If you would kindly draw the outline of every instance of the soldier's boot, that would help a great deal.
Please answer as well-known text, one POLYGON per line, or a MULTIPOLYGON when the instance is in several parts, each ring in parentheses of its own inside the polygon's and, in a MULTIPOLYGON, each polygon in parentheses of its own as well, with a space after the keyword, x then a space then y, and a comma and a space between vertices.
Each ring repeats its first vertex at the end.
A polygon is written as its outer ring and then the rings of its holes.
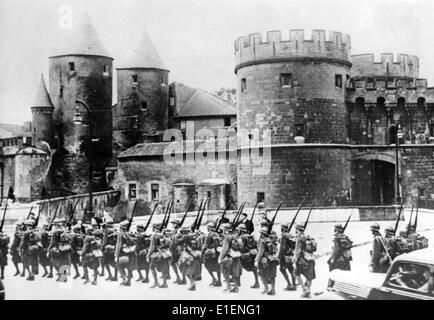
POLYGON ((167 274, 163 274, 163 283, 158 287, 161 288, 168 288, 167 281, 169 279, 170 275, 167 274))
POLYGON ((113 276, 112 281, 118 281, 118 269, 116 266, 114 269, 114 278, 113 276))
POLYGON ((256 269, 253 270, 253 271, 255 282, 251 287, 251 288, 256 289, 256 288, 260 288, 259 282, 258 279, 258 273, 256 269))
POLYGON ((53 265, 50 265, 49 267, 49 271, 50 270, 48 275, 47 278, 53 278, 53 265))
POLYGON ((224 289, 222 290, 225 291, 229 291, 231 288, 229 275, 225 274, 223 274, 225 284, 226 284, 224 289))
POLYGON ((43 266, 44 273, 43 273, 42 277, 46 277, 48 274, 48 272, 46 266, 43 266))
POLYGON ((88 272, 88 268, 86 267, 84 267, 84 275, 83 275, 85 282, 84 280, 84 284, 86 284, 90 282, 88 272))
POLYGON ((212 279, 212 282, 208 285, 211 286, 215 286, 215 285, 217 282, 216 278, 214 276, 213 272, 211 270, 207 269, 208 272, 212 279))
POLYGON ((176 276, 176 280, 172 282, 175 284, 179 284, 181 281, 179 274, 178 269, 176 265, 177 264, 173 264, 171 265, 173 270, 174 270, 176 276))
POLYGON ((94 269, 93 280, 91 284, 93 285, 97 285, 97 282, 98 272, 97 268, 94 269))
POLYGON ((30 273, 28 277, 27 276, 26 280, 31 281, 33 281, 35 279, 33 273, 30 273))
POLYGON ((145 268, 145 273, 146 275, 144 279, 143 278, 142 283, 149 283, 149 268, 147 268, 146 270, 145 268))
POLYGON ((136 281, 136 282, 140 282, 144 280, 144 278, 140 269, 136 270, 138 271, 139 277, 136 281))
POLYGON ((187 282, 185 274, 184 273, 182 279, 179 284, 183 285, 187 284, 187 282))
POLYGON ((188 289, 190 291, 195 291, 196 289, 196 285, 194 280, 193 277, 188 277, 188 278, 190 281, 190 285, 188 289))
POLYGON ((14 277, 19 275, 20 273, 19 267, 18 263, 13 262, 15 263, 14 264, 16 271, 14 275, 14 277))
POLYGON ((152 271, 153 280, 154 278, 154 283, 151 287, 151 288, 155 288, 160 286, 158 279, 158 278, 156 270, 152 270, 151 273, 152 271))
POLYGON ((274 278, 272 279, 271 280, 271 290, 267 292, 267 295, 273 295, 277 294, 275 292, 275 278, 274 278))
POLYGON ((25 274, 26 268, 23 264, 23 269, 20 275, 20 277, 25 277, 25 274))
POLYGON ((108 278, 104 279, 107 281, 112 281, 113 279, 113 278, 109 265, 105 266, 107 267, 108 275, 109 275, 108 278))
POLYGON ((73 265, 75 272, 75 277, 74 275, 73 279, 76 279, 80 277, 80 273, 78 267, 78 265, 76 264, 73 265))
POLYGON ((231 291, 230 292, 234 293, 238 293, 239 291, 239 285, 240 281, 239 277, 236 277, 234 280, 233 288, 229 290, 231 291))
POLYGON ((263 277, 261 277, 261 280, 264 286, 264 290, 260 293, 263 294, 268 293, 269 289, 268 283, 266 279, 263 277))
POLYGON ((5 266, 1 266, 0 271, 1 269, 0 274, 1 274, 0 277, 3 281, 4 277, 4 274, 5 266))

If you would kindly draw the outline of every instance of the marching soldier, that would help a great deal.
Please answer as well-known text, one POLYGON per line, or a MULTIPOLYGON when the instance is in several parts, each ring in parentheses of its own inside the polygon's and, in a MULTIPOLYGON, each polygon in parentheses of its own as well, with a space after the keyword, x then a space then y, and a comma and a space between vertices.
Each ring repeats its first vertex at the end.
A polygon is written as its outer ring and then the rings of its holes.
POLYGON ((22 274, 20 271, 19 267, 19 263, 23 263, 20 255, 19 248, 24 231, 24 227, 22 223, 17 223, 15 229, 14 237, 10 248, 10 253, 12 262, 15 266, 16 272, 13 276, 17 276, 21 273, 21 277, 25 277, 25 270, 23 266, 22 274))
POLYGON ((275 281, 278 261, 277 256, 277 243, 269 234, 269 228, 263 227, 260 231, 261 237, 259 242, 259 246, 255 261, 255 266, 259 268, 259 272, 262 281, 264 285, 264 290, 261 294, 275 295, 275 281), (271 289, 267 286, 270 284, 271 285, 271 289))
POLYGON ((42 267, 45 273, 41 276, 44 277, 51 275, 50 279, 52 276, 52 272, 53 268, 50 262, 50 260, 47 256, 48 248, 51 240, 51 236, 49 232, 49 225, 48 223, 44 223, 42 227, 42 229, 39 234, 40 246, 39 255, 38 253, 39 259, 39 263, 42 267), (49 270, 46 270, 48 266, 49 270))
MULTIPOLYGON (((93 234, 97 239, 98 250, 100 250, 101 252, 104 232, 101 228, 100 221, 101 219, 97 217, 93 217, 91 220, 91 225, 93 229, 93 234)), ((101 268, 101 272, 98 274, 103 278, 105 274, 105 270, 104 266, 105 264, 103 260, 104 256, 102 254, 101 257, 98 257, 99 265, 101 268)))
POLYGON ((37 242, 36 235, 34 229, 34 221, 29 219, 25 221, 26 230, 23 235, 19 248, 19 252, 21 253, 21 257, 23 262, 23 268, 27 270, 29 275, 26 279, 30 281, 34 281, 34 276, 37 272, 38 264, 38 254, 39 248, 37 242))
POLYGON ((264 220, 268 222, 269 225, 270 223, 270 221, 267 216, 267 211, 266 213, 265 207, 263 202, 261 202, 257 204, 258 211, 260 219, 260 221, 264 220))
POLYGON ((97 285, 98 269, 99 263, 98 244, 97 238, 94 233, 95 229, 91 226, 86 227, 86 236, 85 236, 82 250, 80 254, 82 262, 84 274, 85 284, 90 282, 89 276, 88 269, 94 270, 92 285, 97 285))
POLYGON ((173 232, 171 238, 171 243, 170 247, 171 259, 170 264, 176 275, 176 279, 173 283, 180 284, 186 284, 185 274, 181 274, 183 275, 182 279, 180 278, 177 265, 181 254, 183 249, 184 240, 182 236, 181 238, 179 233, 181 221, 178 219, 174 219, 171 223, 173 226, 173 232))
POLYGON ((2 232, 0 232, 0 278, 4 280, 4 274, 5 266, 7 266, 8 262, 8 258, 7 256, 9 248, 9 244, 10 240, 9 236, 2 232))
MULTIPOLYGON (((54 229, 52 235, 50 244, 48 248, 48 254, 50 258, 51 263, 56 271, 58 277, 57 277, 56 281, 61 281, 63 275, 61 272, 62 270, 66 271, 66 268, 70 267, 70 257, 71 247, 69 243, 70 240, 64 229, 62 220, 56 218, 53 222, 54 229)), ((64 282, 67 278, 63 278, 64 282)))
POLYGON ((131 286, 131 279, 133 275, 133 270, 136 266, 135 245, 136 240, 133 234, 128 231, 129 221, 124 221, 120 223, 120 230, 117 236, 117 241, 114 256, 118 266, 119 272, 123 280, 121 285, 127 286, 131 286))
MULTIPOLYGON (((71 237, 71 262, 74 268, 75 272, 74 279, 76 279, 80 277, 79 266, 81 266, 82 265, 81 260, 81 255, 84 244, 85 235, 82 233, 82 229, 81 225, 75 224, 72 229, 73 233, 71 237)), ((83 275, 82 279, 85 279, 86 275, 83 275)))
POLYGON ((294 273, 293 265, 294 261, 294 255, 296 240, 294 236, 289 233, 289 224, 281 224, 281 235, 280 246, 278 256, 280 271, 284 277, 287 283, 285 290, 288 291, 296 291, 296 281, 294 273), (291 282, 289 277, 289 276, 291 277, 291 282))
POLYGON ((249 234, 247 229, 244 224, 240 224, 236 229, 243 243, 242 254, 240 260, 242 267, 247 271, 253 273, 255 282, 250 288, 259 288, 258 275, 258 271, 255 265, 255 260, 258 250, 257 251, 258 246, 257 242, 252 235, 249 234))
POLYGON ((346 270, 351 270, 350 262, 352 259, 351 250, 352 246, 352 242, 349 237, 344 234, 344 227, 340 224, 336 224, 334 228, 334 237, 333 242, 332 253, 329 259, 328 258, 329 270, 331 271, 335 269, 346 270))
POLYGON ((146 259, 150 244, 150 235, 146 234, 144 225, 137 225, 137 241, 135 249, 137 260, 137 269, 140 277, 136 280, 144 283, 149 283, 149 263, 146 259), (145 276, 144 278, 140 270, 145 270, 145 276))
POLYGON ((217 287, 221 287, 221 270, 220 265, 218 262, 218 257, 219 253, 218 250, 221 250, 221 242, 222 240, 220 236, 216 231, 216 224, 210 221, 207 226, 208 230, 208 234, 205 239, 204 244, 202 247, 202 255, 205 267, 210 275, 212 279, 210 286, 217 287), (214 276, 214 272, 217 274, 217 280, 214 276))
POLYGON ((376 273, 386 273, 390 265, 391 259, 386 249, 385 241, 380 232, 380 227, 378 223, 373 223, 370 228, 373 236, 373 241, 372 248, 371 252, 370 271, 376 273))
POLYGON ((242 240, 233 233, 231 224, 225 224, 221 227, 223 227, 224 232, 224 236, 223 245, 219 256, 218 261, 221 266, 221 268, 226 285, 224 291, 229 291, 235 293, 239 291, 239 279, 242 272, 242 268, 240 260, 242 247, 242 240), (231 289, 231 280, 234 286, 231 289))
POLYGON ((114 255, 117 241, 117 235, 114 229, 113 220, 111 217, 108 217, 105 222, 106 226, 103 232, 103 236, 101 249, 103 254, 103 258, 102 260, 103 264, 102 268, 106 267, 109 277, 105 280, 110 281, 118 281, 118 272, 116 264, 114 255), (114 270, 114 274, 113 276, 111 270, 111 266, 114 270))
POLYGON ((384 241, 386 249, 387 252, 390 257, 390 258, 392 262, 394 258, 399 255, 399 251, 397 239, 395 236, 394 228, 392 226, 388 226, 390 227, 385 228, 385 234, 384 241))
POLYGON ((312 281, 316 278, 314 253, 316 250, 316 241, 304 233, 305 228, 303 224, 296 224, 296 242, 294 254, 294 266, 293 266, 295 275, 298 282, 301 285, 303 292, 301 296, 307 298, 311 298, 311 289, 312 281), (304 283, 301 278, 302 274, 306 280, 304 283))
POLYGON ((192 291, 196 290, 196 281, 200 275, 201 259, 201 248, 198 236, 194 231, 191 231, 190 227, 181 227, 181 233, 185 236, 184 246, 183 250, 179 259, 179 268, 182 273, 186 276, 190 283, 188 290, 192 291))
POLYGON ((161 231, 161 223, 153 223, 153 229, 154 233, 151 238, 150 248, 146 259, 150 262, 150 269, 154 280, 154 284, 150 288, 168 288, 167 281, 169 274, 169 263, 171 256, 169 249, 170 249, 170 239, 165 238, 161 231), (163 282, 160 286, 157 275, 157 271, 162 272, 162 278, 163 282))

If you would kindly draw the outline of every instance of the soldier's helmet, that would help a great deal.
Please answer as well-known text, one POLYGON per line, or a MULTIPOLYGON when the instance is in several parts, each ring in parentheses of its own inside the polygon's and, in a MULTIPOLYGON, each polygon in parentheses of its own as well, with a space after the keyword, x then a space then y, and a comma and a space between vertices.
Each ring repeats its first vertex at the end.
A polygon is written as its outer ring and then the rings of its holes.
POLYGON ((260 226, 263 227, 267 226, 268 227, 269 226, 269 222, 265 219, 264 219, 260 221, 260 226))
POLYGON ((284 223, 282 224, 281 225, 281 230, 284 231, 288 231, 289 229, 289 225, 290 227, 289 223, 284 223))
POLYGON ((415 231, 415 226, 410 224, 411 225, 406 225, 406 230, 411 231, 415 231))
POLYGON ((402 237, 407 237, 407 231, 406 230, 402 230, 399 232, 399 236, 402 237))
POLYGON ((334 227, 335 231, 342 232, 343 232, 343 228, 342 224, 336 224, 334 227))
POLYGON ((25 219, 24 225, 29 226, 34 226, 34 220, 32 219, 27 219, 26 221, 25 219))
POLYGON ((16 229, 21 229, 23 227, 23 223, 19 222, 16 224, 16 229))
POLYGON ((375 223, 372 223, 370 227, 371 231, 379 231, 380 229, 380 225, 378 223, 374 222, 375 223))
POLYGON ((297 224, 296 226, 296 230, 303 231, 305 230, 304 224, 297 224))
POLYGON ((125 220, 123 221, 119 224, 120 229, 122 230, 126 230, 128 228, 129 222, 130 221, 125 220))
POLYGON ((394 228, 393 226, 389 226, 385 228, 385 232, 389 234, 394 234, 394 228))
POLYGON ((192 229, 188 226, 183 226, 179 229, 181 233, 185 234, 190 232, 191 230, 192 229))
POLYGON ((93 233, 94 229, 92 225, 90 225, 86 227, 86 233, 89 234, 93 233))
POLYGON ((73 226, 72 230, 75 232, 81 232, 82 228, 82 226, 77 224, 73 226))
POLYGON ((215 230, 216 226, 216 225, 215 223, 211 221, 211 223, 210 221, 207 225, 207 228, 210 230, 215 230))
POLYGON ((138 231, 144 231, 145 230, 145 226, 143 224, 140 224, 136 225, 137 232, 138 231))
POLYGON ((246 225, 244 224, 239 224, 236 228, 237 231, 246 233, 247 231, 246 225))
POLYGON ((226 223, 222 225, 222 229, 226 231, 228 231, 232 230, 232 225, 230 223, 226 223))
POLYGON ((176 218, 177 219, 173 219, 170 223, 175 225, 178 226, 181 224, 181 220, 176 218))
POLYGON ((62 225, 62 220, 58 218, 57 218, 51 223, 54 225, 58 226, 62 225))
POLYGON ((43 223, 42 227, 43 227, 44 230, 46 230, 51 226, 47 223, 43 223))
POLYGON ((113 225, 114 224, 114 220, 113 219, 109 217, 109 218, 106 219, 105 223, 108 225, 113 225))
POLYGON ((154 231, 156 229, 160 229, 162 225, 163 224, 156 222, 158 223, 154 223, 153 226, 154 231))
POLYGON ((264 209, 265 205, 264 206, 264 202, 260 202, 257 204, 257 208, 260 209, 264 209))
POLYGON ((268 227, 261 227, 260 232, 260 233, 264 235, 268 235, 268 231, 269 231, 268 227))

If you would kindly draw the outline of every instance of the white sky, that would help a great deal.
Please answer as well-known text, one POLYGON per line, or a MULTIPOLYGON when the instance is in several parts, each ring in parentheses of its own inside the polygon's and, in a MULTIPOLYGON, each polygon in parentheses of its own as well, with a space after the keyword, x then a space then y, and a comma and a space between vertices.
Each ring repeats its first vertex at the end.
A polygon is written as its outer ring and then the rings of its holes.
POLYGON ((41 73, 48 79, 48 57, 62 31, 59 26, 59 10, 62 5, 71 5, 74 14, 80 14, 84 11, 88 12, 105 46, 115 59, 114 66, 128 54, 128 49, 135 45, 145 27, 164 63, 170 69, 169 82, 177 81, 210 91, 223 87, 235 87, 233 44, 235 38, 241 35, 278 29, 283 30, 283 36, 287 37, 290 29, 321 29, 341 31, 350 35, 352 40, 352 54, 389 52, 414 54, 420 57, 420 76, 428 78, 429 85, 434 85, 434 7, 431 0, 234 0, 55 0, 0 0, 0 122, 20 124, 31 119, 30 109, 38 80, 41 73))

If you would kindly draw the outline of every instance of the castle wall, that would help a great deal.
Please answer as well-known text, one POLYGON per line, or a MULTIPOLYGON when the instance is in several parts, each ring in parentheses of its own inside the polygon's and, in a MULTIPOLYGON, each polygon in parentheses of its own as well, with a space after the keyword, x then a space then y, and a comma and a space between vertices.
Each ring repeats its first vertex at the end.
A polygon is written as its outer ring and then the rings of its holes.
POLYGON ((416 56, 405 54, 399 54, 395 56, 391 53, 382 53, 380 61, 375 61, 375 58, 373 54, 368 54, 352 55, 351 57, 353 65, 351 70, 353 77, 374 76, 390 76, 419 78, 419 58, 416 56))
POLYGON ((40 141, 44 141, 51 146, 53 139, 53 107, 32 107, 32 141, 34 145, 38 146, 40 141))

